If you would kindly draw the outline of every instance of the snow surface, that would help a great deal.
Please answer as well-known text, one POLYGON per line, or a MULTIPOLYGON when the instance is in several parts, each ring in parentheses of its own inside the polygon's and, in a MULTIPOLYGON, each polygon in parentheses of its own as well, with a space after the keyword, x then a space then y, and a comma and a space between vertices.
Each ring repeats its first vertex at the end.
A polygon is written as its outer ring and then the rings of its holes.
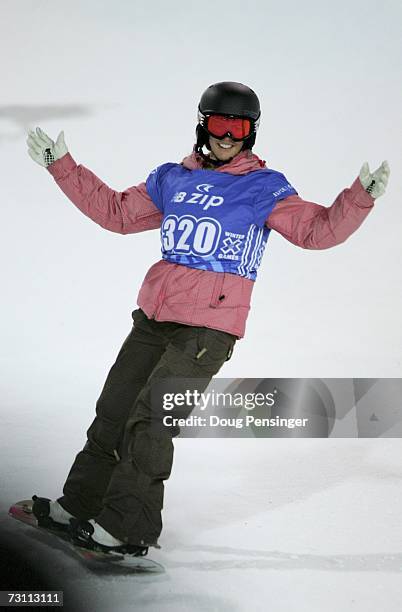
POLYGON ((36 493, 53 497, 59 494, 66 471, 66 457, 74 457, 71 446, 75 428, 66 424, 65 436, 52 443, 39 421, 32 420, 27 427, 17 423, 9 428, 9 443, 3 451, 2 472, 1 528, 6 527, 20 537, 24 530, 32 552, 38 558, 45 554, 49 570, 62 576, 66 589, 72 589, 92 609, 100 612, 140 610, 148 612, 273 610, 277 612, 314 612, 348 610, 371 612, 400 610, 402 598, 402 529, 400 514, 402 501, 400 440, 394 439, 241 439, 177 439, 173 473, 166 485, 164 519, 160 550, 150 549, 150 557, 164 565, 167 571, 162 575, 94 574, 76 560, 57 549, 50 550, 52 539, 38 538, 36 531, 14 522, 4 514, 11 502, 36 493), (25 453, 16 453, 14 433, 25 453), (43 451, 38 457, 37 444, 43 451))

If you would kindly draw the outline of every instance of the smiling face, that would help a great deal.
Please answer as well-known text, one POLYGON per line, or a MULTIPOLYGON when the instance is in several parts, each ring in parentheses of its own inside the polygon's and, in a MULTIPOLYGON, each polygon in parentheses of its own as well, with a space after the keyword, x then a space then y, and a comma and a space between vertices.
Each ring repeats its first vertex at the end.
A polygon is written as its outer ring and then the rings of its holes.
POLYGON ((243 141, 234 141, 226 135, 224 139, 217 139, 212 136, 209 137, 209 142, 211 149, 211 158, 216 159, 222 161, 226 161, 230 159, 239 153, 243 145, 243 141))

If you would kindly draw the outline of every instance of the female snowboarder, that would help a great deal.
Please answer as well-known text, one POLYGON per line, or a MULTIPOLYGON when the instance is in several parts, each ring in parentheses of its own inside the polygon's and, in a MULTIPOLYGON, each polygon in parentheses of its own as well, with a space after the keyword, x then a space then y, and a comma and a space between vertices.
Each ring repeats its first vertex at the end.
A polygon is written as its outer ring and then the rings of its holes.
MULTIPOLYGON (((350 188, 344 188, 330 207, 303 200, 283 174, 267 167, 265 162, 252 152, 261 115, 258 97, 252 89, 237 82, 219 82, 207 88, 199 102, 195 144, 191 154, 178 163, 164 163, 151 172, 146 181, 121 192, 111 189, 83 165, 77 165, 67 149, 62 131, 54 143, 40 128, 30 132, 27 141, 31 158, 47 169, 66 196, 87 216, 107 230, 123 234, 135 233, 160 228, 163 258, 149 269, 140 289, 131 332, 125 340, 109 373, 96 406, 96 416, 87 432, 87 442, 75 459, 63 488, 63 495, 54 501, 34 496, 33 512, 43 526, 64 528, 67 524, 74 542, 84 547, 105 551, 120 551, 135 555, 146 555, 149 546, 156 546, 162 527, 161 512, 163 505, 164 482, 170 475, 173 457, 173 437, 179 434, 179 428, 162 426, 162 412, 151 405, 151 388, 162 378, 177 380, 174 391, 203 390, 231 356, 236 341, 244 336, 253 288, 270 231, 275 230, 295 245, 307 249, 326 249, 343 242, 358 228, 373 208, 374 200, 385 192, 390 168, 385 160, 373 174, 365 162, 350 188)), ((180 417, 189 416, 191 405, 180 408, 180 417)))

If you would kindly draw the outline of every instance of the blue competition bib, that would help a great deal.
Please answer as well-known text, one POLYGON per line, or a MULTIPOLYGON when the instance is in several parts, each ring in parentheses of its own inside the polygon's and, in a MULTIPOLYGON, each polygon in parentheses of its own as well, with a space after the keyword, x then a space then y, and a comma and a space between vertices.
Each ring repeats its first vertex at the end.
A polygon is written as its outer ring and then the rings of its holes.
POLYGON ((202 169, 190 170, 178 163, 165 163, 151 172, 146 182, 147 191, 153 202, 163 214, 161 227, 162 259, 189 267, 219 272, 229 272, 255 281, 270 231, 264 223, 278 201, 297 193, 282 173, 268 169, 257 170, 245 175, 236 175, 202 169))

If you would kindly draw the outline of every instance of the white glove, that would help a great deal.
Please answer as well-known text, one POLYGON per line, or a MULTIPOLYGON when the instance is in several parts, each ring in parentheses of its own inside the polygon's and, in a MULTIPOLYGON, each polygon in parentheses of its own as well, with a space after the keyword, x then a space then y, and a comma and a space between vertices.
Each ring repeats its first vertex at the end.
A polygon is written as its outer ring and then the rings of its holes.
POLYGON ((359 176, 361 183, 367 192, 375 199, 384 194, 387 185, 390 172, 388 161, 383 161, 381 165, 374 173, 370 173, 368 162, 365 162, 361 168, 359 176))
POLYGON ((28 152, 32 159, 43 167, 48 167, 50 164, 64 156, 68 151, 68 150, 64 141, 64 131, 60 132, 55 143, 39 127, 36 128, 36 133, 32 130, 29 131, 29 135, 27 141, 26 141, 29 147, 28 152))

